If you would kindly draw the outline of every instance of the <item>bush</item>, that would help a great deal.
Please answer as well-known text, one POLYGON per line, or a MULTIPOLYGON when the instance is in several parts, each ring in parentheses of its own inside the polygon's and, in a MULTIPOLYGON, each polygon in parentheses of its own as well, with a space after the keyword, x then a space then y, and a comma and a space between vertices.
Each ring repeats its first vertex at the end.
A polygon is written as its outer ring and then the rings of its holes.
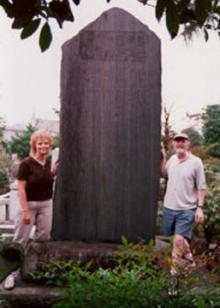
POLYGON ((9 188, 8 177, 6 173, 4 171, 0 170, 0 194, 3 194, 7 192, 9 188))
POLYGON ((212 145, 208 148, 207 153, 207 154, 213 157, 220 158, 220 144, 218 143, 212 145))
POLYGON ((198 146, 194 146, 192 149, 192 153, 197 156, 201 158, 203 160, 207 159, 208 157, 207 150, 207 146, 201 145, 196 145, 198 146))
POLYGON ((207 192, 206 200, 205 205, 204 211, 205 215, 205 222, 203 226, 205 236, 207 243, 207 245, 212 241, 214 237, 220 235, 220 185, 216 185, 216 183, 210 186, 207 192))
POLYGON ((106 269, 100 268, 94 271, 92 269, 92 261, 85 266, 80 265, 79 262, 73 260, 65 261, 50 261, 42 265, 45 271, 36 273, 39 278, 47 278, 47 281, 54 283, 60 287, 64 295, 64 299, 54 304, 52 308, 69 308, 74 307, 78 308, 91 307, 97 308, 102 307, 111 308, 115 307, 126 308, 147 307, 174 308, 178 307, 185 308, 219 307, 220 299, 220 290, 217 288, 211 293, 207 291, 205 295, 195 296, 193 293, 191 278, 185 279, 180 282, 181 292, 179 296, 175 297, 168 296, 167 291, 170 284, 171 277, 159 266, 158 261, 164 261, 164 256, 158 254, 154 252, 151 245, 134 245, 129 243, 123 237, 123 245, 120 247, 115 259, 115 267, 106 269))

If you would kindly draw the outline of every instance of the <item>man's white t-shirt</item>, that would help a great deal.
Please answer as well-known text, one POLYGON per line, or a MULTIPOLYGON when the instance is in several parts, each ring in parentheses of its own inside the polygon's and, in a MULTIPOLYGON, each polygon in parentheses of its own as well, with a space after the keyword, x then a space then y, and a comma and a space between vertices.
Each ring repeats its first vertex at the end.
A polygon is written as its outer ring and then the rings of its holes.
POLYGON ((165 168, 168 178, 167 187, 164 202, 164 207, 169 208, 175 210, 183 210, 195 208, 197 206, 198 198, 198 190, 206 190, 206 184, 203 164, 200 158, 190 153, 189 152, 185 160, 179 160, 175 153, 168 161, 165 168))

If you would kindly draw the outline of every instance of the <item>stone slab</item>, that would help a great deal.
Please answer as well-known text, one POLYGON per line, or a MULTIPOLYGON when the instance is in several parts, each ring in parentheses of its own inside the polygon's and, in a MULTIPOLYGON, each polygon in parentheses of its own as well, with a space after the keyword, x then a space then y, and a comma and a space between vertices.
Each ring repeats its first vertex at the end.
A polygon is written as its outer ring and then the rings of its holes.
POLYGON ((80 242, 51 241, 42 243, 33 242, 29 244, 26 252, 25 257, 22 268, 22 276, 24 280, 28 281, 32 281, 33 279, 30 273, 33 273, 37 271, 41 262, 46 262, 49 260, 66 260, 73 259, 77 260, 82 264, 84 264, 92 259, 93 261, 93 267, 97 268, 98 266, 108 267, 114 257, 118 247, 118 245, 114 244, 91 244, 80 242))
POLYGON ((16 287, 12 290, 8 291, 1 286, 0 287, 0 307, 19 308, 47 308, 52 307, 52 303, 53 304, 64 297, 63 296, 60 291, 56 288, 46 287, 41 286, 25 285, 26 286, 16 287))
POLYGON ((147 241, 154 238, 159 186, 160 143, 161 79, 161 64, 160 41, 156 35, 146 26, 129 13, 118 8, 114 8, 106 12, 95 21, 82 30, 78 35, 64 44, 61 69, 61 121, 60 162, 55 195, 53 234, 54 240, 73 240, 103 242, 120 242, 121 236, 125 235, 128 240, 134 242, 147 241))

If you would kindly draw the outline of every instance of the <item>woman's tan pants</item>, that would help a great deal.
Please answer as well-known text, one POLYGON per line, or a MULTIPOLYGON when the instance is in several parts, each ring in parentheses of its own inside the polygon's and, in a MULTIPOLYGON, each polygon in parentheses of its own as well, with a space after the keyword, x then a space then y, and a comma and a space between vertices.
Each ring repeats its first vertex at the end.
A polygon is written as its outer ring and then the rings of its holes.
POLYGON ((52 226, 52 199, 44 201, 32 201, 28 202, 31 218, 30 224, 24 224, 23 219, 23 212, 21 209, 18 213, 15 224, 15 232, 14 236, 13 241, 20 243, 24 247, 26 246, 30 237, 31 232, 34 226, 36 227, 35 232, 33 239, 37 241, 46 241, 50 239, 50 235, 52 226))

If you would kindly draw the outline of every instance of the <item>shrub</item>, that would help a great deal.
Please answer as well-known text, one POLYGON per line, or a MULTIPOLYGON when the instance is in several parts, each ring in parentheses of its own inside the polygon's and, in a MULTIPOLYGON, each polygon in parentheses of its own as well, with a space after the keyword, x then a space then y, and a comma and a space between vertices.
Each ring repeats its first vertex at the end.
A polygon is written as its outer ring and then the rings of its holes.
POLYGON ((220 144, 218 143, 212 145, 208 148, 207 153, 207 154, 213 157, 220 158, 220 144))
POLYGON ((37 272, 38 278, 46 278, 48 282, 52 282, 59 286, 64 295, 64 299, 54 304, 53 308, 67 308, 76 307, 78 308, 91 307, 97 308, 102 307, 111 308, 115 307, 126 308, 146 307, 169 308, 174 308, 178 307, 185 308, 219 307, 220 299, 220 291, 217 287, 212 293, 208 292, 204 295, 197 296, 193 295, 192 282, 190 278, 180 281, 181 293, 176 297, 170 297, 167 293, 171 278, 158 264, 158 257, 160 260, 165 257, 154 252, 151 245, 145 245, 139 244, 135 245, 130 243, 123 237, 123 244, 120 248, 115 258, 116 264, 114 268, 103 269, 99 267, 96 271, 92 271, 92 264, 91 262, 85 266, 81 266, 78 262, 73 260, 65 261, 50 261, 44 264, 45 272, 37 272))
POLYGON ((203 226, 205 236, 207 243, 207 245, 212 241, 214 237, 220 235, 220 185, 214 184, 211 185, 207 191, 207 193, 204 211, 205 215, 205 222, 203 226))
POLYGON ((9 188, 8 187, 8 177, 6 173, 7 172, 5 172, 1 170, 0 171, 0 194, 3 194, 7 192, 9 188))

